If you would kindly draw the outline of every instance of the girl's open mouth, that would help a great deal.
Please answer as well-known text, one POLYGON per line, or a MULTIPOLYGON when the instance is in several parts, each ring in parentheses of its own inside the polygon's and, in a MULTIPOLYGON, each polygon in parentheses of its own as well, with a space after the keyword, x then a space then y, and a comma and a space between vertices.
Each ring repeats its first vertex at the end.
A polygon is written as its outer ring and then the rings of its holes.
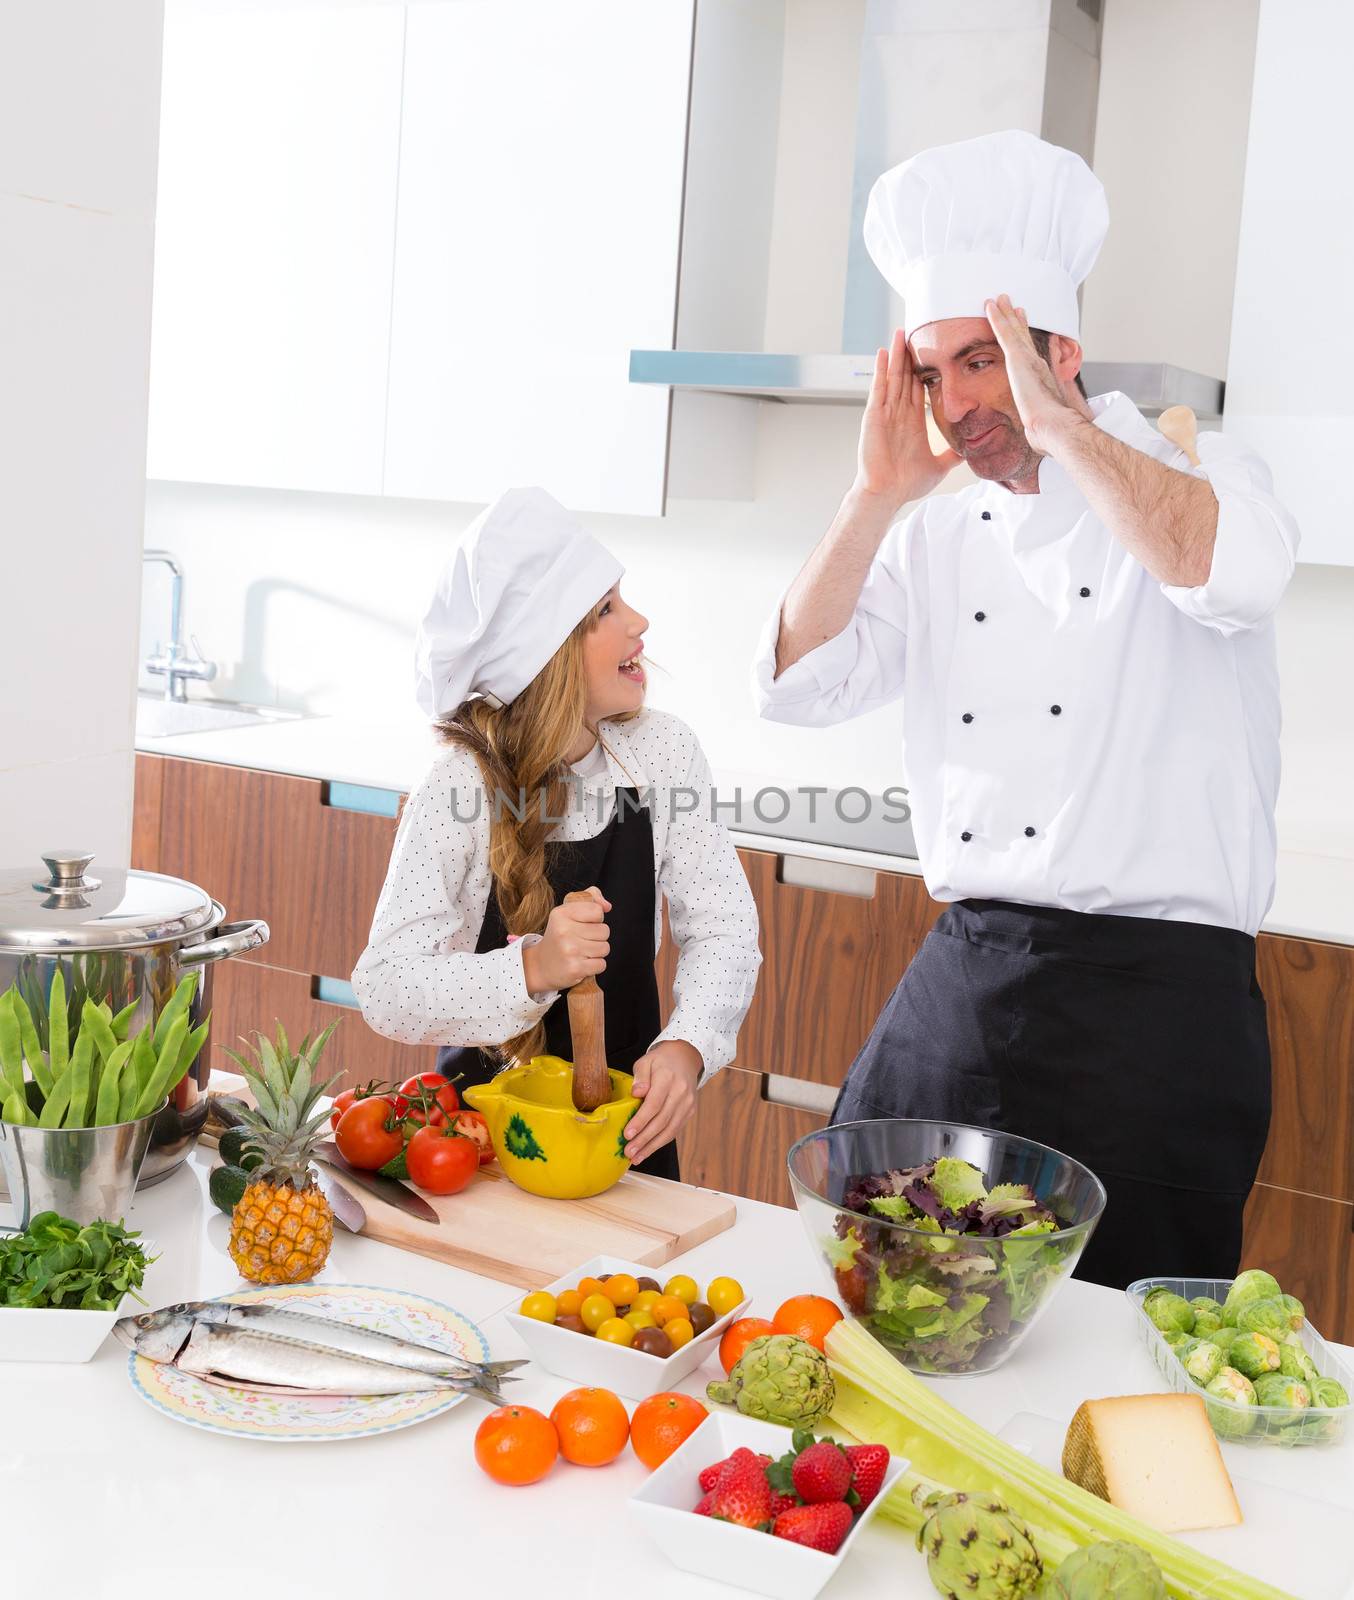
POLYGON ((641 664, 642 648, 635 655, 620 664, 618 670, 620 674, 635 682, 641 683, 645 681, 644 669, 641 664))

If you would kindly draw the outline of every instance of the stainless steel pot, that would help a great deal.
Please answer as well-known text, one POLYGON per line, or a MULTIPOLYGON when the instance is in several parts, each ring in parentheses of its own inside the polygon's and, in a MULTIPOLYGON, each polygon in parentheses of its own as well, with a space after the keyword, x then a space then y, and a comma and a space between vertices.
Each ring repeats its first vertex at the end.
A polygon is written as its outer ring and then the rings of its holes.
MULTIPOLYGON (((91 875, 92 853, 57 849, 41 856, 49 872, 44 877, 33 868, 0 870, 0 994, 16 983, 33 1014, 43 1048, 47 1046, 47 998, 55 968, 62 967, 73 1030, 84 996, 107 1000, 115 1012, 136 1001, 132 1032, 154 1019, 186 972, 197 968, 201 976, 191 1010, 194 1027, 210 1012, 213 963, 263 946, 270 934, 262 920, 227 922, 225 908, 194 884, 170 876, 120 867, 91 875)), ((153 1184, 175 1169, 193 1148, 206 1116, 209 1050, 205 1048, 155 1123, 139 1186, 153 1184)))

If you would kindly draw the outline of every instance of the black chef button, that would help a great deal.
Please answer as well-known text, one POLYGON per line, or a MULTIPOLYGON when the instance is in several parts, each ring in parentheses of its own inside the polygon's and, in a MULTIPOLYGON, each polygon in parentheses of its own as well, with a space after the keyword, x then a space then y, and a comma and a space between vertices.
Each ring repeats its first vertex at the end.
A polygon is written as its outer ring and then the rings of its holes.
POLYGON ((1034 826, 1026 826, 1024 832, 1026 837, 1034 837, 1036 833, 1034 826))
POLYGON ((975 621, 982 623, 986 617, 986 613, 982 610, 975 612, 974 617, 975 621))
POLYGON ((1054 704, 1049 708, 1052 715, 1056 716, 1061 715, 1062 709, 1060 705, 1054 704))
POLYGON ((970 724, 974 719, 972 713, 965 712, 962 715, 961 721, 966 724, 970 724))
POLYGON ((988 511, 982 511, 981 516, 982 520, 991 520, 991 513, 988 511))
POLYGON ((968 830, 961 832, 960 839, 964 842, 969 842, 973 836, 968 830))
POLYGON ((1084 586, 1080 588, 1079 593, 1080 597, 1085 598, 1090 597, 1091 591, 1089 587, 1084 586))

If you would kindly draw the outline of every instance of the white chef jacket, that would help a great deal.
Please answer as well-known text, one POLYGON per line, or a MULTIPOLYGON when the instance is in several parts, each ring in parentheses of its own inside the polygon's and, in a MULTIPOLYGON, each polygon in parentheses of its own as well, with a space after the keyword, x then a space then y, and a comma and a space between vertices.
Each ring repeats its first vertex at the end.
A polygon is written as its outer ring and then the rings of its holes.
POLYGON ((1194 588, 1161 584, 1107 531, 1066 472, 1050 457, 1039 463, 1039 494, 1018 495, 990 481, 916 504, 885 536, 849 625, 774 678, 780 606, 763 632, 754 668, 754 691, 761 716, 786 723, 826 726, 903 699, 903 770, 925 882, 936 900, 986 899, 1219 925, 1255 933, 1270 903, 1274 888, 1280 711, 1272 616, 1293 571, 1299 532, 1272 494, 1269 471, 1260 459, 1220 432, 1199 435, 1197 469, 1116 391, 1090 401, 1096 426, 1155 459, 1210 481, 1220 506, 1209 580, 1194 588))
MULTIPOLYGON (((406 803, 366 947, 351 977, 365 1020, 381 1034, 413 1044, 496 1045, 536 1024, 559 996, 558 991, 527 992, 521 951, 541 937, 533 934, 497 950, 475 953, 492 883, 488 858, 491 808, 478 763, 468 751, 445 746, 406 803)), ((557 840, 592 838, 612 820, 617 786, 650 792, 656 890, 654 953, 661 939, 663 896, 667 897, 670 929, 678 951, 671 1019, 654 1041, 681 1038, 696 1047, 704 1065, 702 1081, 734 1057, 737 1032, 751 1001, 760 959, 757 910, 743 869, 724 824, 711 818, 709 766, 692 730, 673 715, 646 708, 632 721, 601 724, 605 752, 596 749, 574 768, 580 778, 579 802, 570 795, 549 838, 557 840)))

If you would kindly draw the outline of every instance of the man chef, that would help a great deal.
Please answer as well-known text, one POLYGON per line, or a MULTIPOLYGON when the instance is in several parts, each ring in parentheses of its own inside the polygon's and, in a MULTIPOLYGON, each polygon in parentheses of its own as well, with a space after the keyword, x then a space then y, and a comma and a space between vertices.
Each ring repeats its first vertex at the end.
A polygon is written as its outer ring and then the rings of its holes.
POLYGON ((853 1062, 832 1119, 935 1118, 1015 1132, 1077 1157, 1102 1179, 1110 1199, 1080 1273, 1119 1288, 1141 1274, 1232 1276, 1239 1265, 1243 1208, 1267 1137, 1271 1069, 1253 939, 1274 889, 1279 702, 1272 617, 1293 571, 1298 534, 1261 461, 1219 432, 1199 437, 1197 467, 1117 391, 1089 399, 1082 392, 1077 290, 1094 263, 1109 221, 1103 188, 1079 157, 1022 132, 1007 132, 926 151, 881 176, 869 197, 864 233, 873 261, 905 302, 905 325, 877 355, 852 488, 766 628, 753 674, 760 714, 781 722, 825 726, 903 699, 903 758, 924 882, 944 909, 853 1062), (961 460, 979 481, 951 495, 930 495, 961 460), (927 411, 949 448, 933 450, 927 411))

